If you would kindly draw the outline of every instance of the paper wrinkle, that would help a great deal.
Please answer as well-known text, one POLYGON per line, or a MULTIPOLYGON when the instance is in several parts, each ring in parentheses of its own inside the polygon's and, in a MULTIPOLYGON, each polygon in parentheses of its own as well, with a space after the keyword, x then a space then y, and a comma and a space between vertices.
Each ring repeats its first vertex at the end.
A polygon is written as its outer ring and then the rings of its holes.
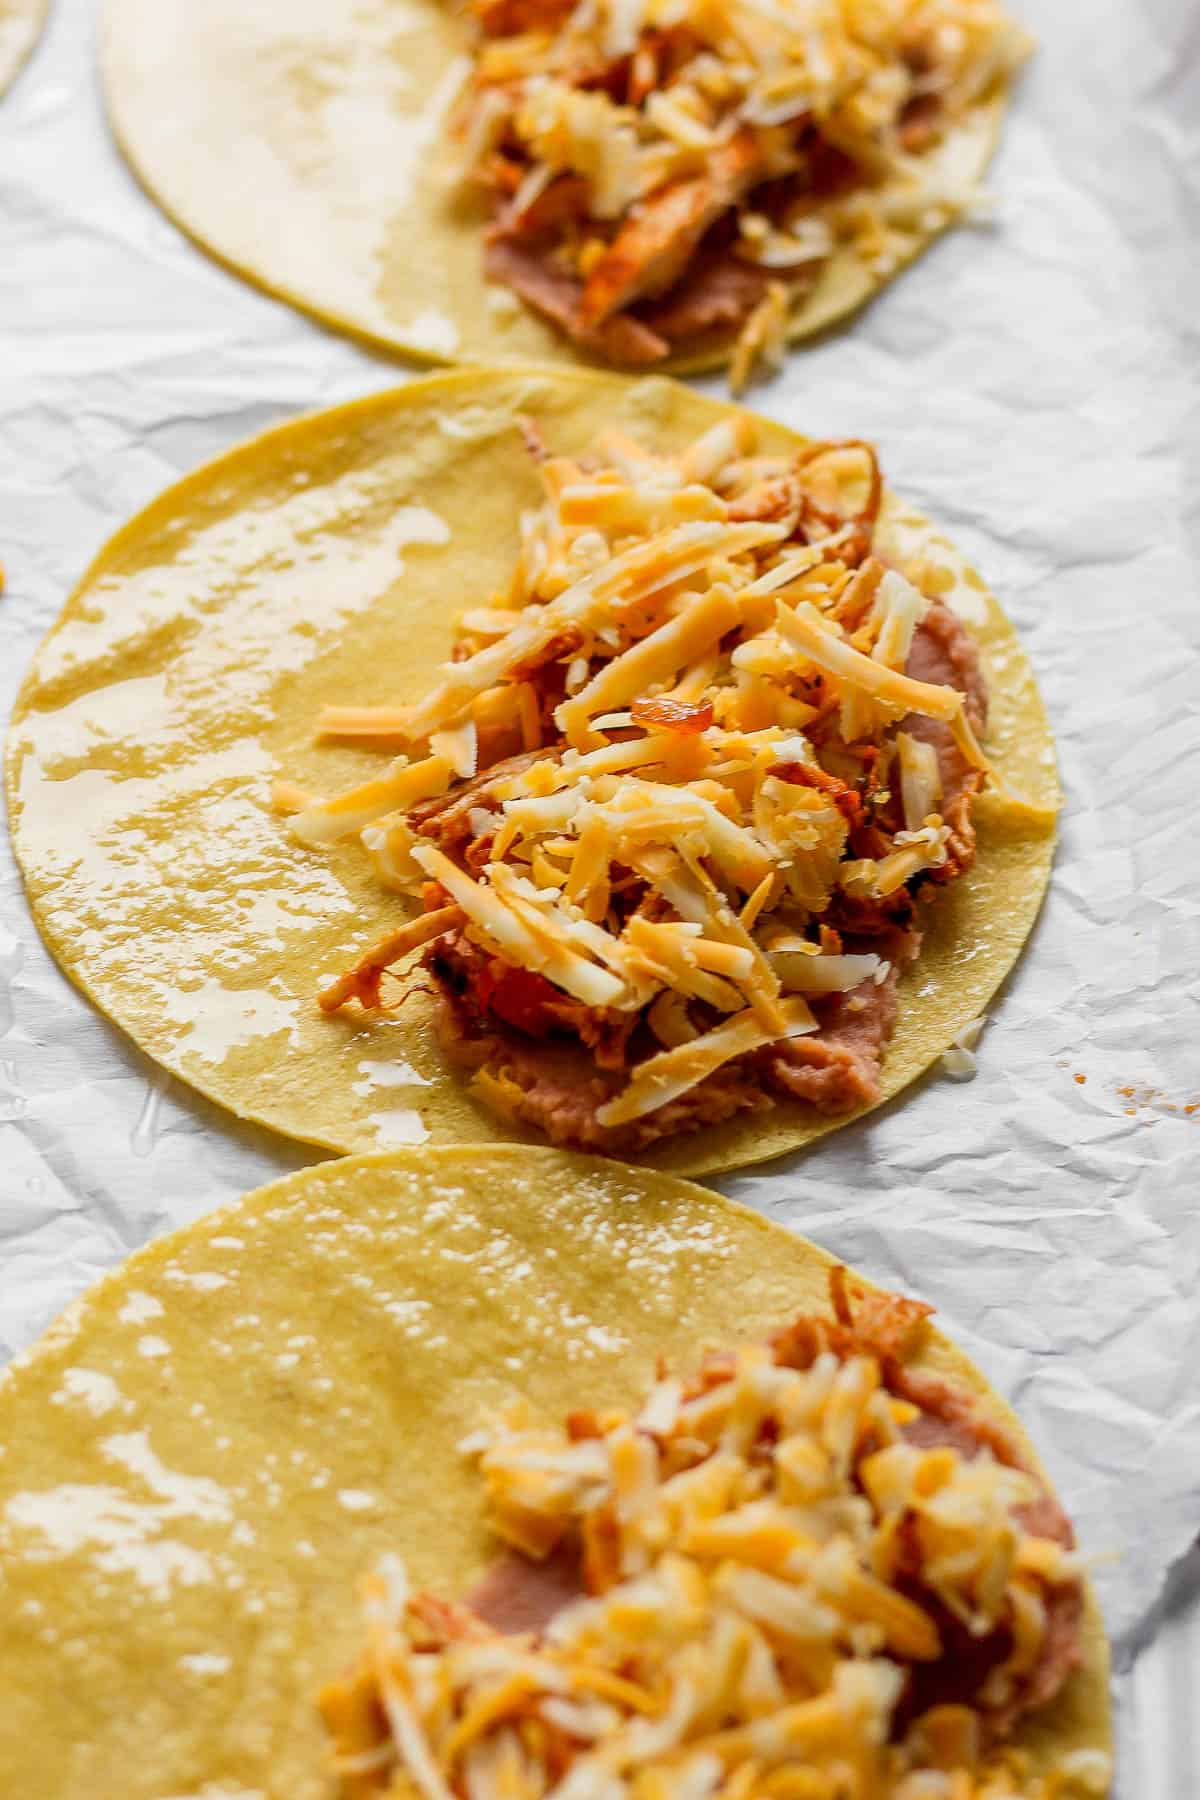
MULTIPOLYGON (((991 1013, 972 1083, 932 1076, 864 1125, 833 1136, 796 1161, 725 1180, 724 1189, 813 1237, 882 1282, 922 1294, 1022 1413, 1081 1529, 1122 1663, 1140 1658, 1119 1691, 1131 1720, 1163 1713, 1150 1655, 1183 1642, 1177 1574, 1200 1525, 1200 1218, 1195 1202, 1200 1155, 1199 1066, 1200 870, 1194 825, 1200 781, 1197 662, 1200 645, 1200 317, 1195 304, 1200 207, 1200 43, 1192 15, 1171 0, 1121 0, 1087 9, 1029 0, 1020 9, 1041 40, 992 176, 996 223, 950 234, 845 333, 791 359, 782 378, 750 396, 764 410, 813 433, 876 438, 891 483, 950 532, 1003 599, 1034 662, 1056 731, 1068 803, 1050 896, 1026 954, 991 1013)), ((195 250, 149 203, 110 145, 93 66, 96 10, 84 0, 58 0, 46 38, 0 110, 0 360, 0 708, 6 716, 37 641, 105 537, 176 477, 268 424, 402 380, 406 375, 245 287, 195 250)), ((78 1290, 151 1237, 315 1156, 233 1121, 163 1077, 91 1009, 53 966, 32 925, 6 840, 0 860, 0 1350, 23 1346, 78 1290)), ((1125 1742, 1124 1794, 1156 1792, 1150 1747, 1125 1742)), ((1200 1791, 1193 1735, 1175 1739, 1168 1792, 1200 1791)))

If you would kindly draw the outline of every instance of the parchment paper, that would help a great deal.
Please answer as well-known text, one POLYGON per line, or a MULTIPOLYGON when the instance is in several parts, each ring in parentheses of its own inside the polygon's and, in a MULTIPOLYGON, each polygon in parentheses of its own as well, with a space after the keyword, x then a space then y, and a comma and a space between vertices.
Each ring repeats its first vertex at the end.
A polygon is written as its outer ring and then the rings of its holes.
MULTIPOLYGON (((1068 805, 1049 905, 983 1036, 974 1081, 934 1076, 889 1109, 804 1156, 722 1184, 885 1281, 923 1294, 1024 1414, 1081 1529, 1124 1670, 1152 1652, 1168 1613, 1178 1636, 1184 1554, 1200 1529, 1200 1049, 1195 971, 1200 964, 1200 617, 1195 566, 1200 537, 1200 257, 1200 14, 1171 0, 1113 0, 1092 9, 1023 0, 1044 48, 1021 89, 994 177, 995 224, 950 235, 846 333, 794 358, 753 402, 804 430, 877 439, 891 483, 947 527, 985 573, 1023 632, 1058 733, 1068 805)), ((116 526, 175 477, 266 424, 406 376, 256 295, 191 249, 146 200, 110 146, 97 93, 91 0, 59 0, 46 40, 0 110, 0 556, 9 578, 0 606, 0 712, 6 715, 33 648, 86 563, 116 526)), ((149 1237, 312 1157, 309 1151, 247 1131, 160 1078, 72 990, 39 944, 5 840, 0 846, 0 1350, 24 1345, 79 1288, 149 1237)), ((1126 1739, 1125 1795, 1144 1800, 1151 1761, 1126 1739)), ((1196 1791, 1196 1773, 1177 1747, 1164 1795, 1196 1791)))

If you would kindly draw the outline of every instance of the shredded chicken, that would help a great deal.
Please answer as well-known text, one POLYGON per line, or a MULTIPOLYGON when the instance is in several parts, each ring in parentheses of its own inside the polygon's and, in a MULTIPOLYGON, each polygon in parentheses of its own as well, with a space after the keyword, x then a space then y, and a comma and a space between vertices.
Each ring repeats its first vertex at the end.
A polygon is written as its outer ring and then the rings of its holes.
POLYGON ((885 275, 910 253, 912 232, 937 228, 969 210, 978 197, 967 181, 952 182, 933 160, 948 134, 976 107, 1007 85, 1030 50, 1030 41, 997 0, 823 0, 816 6, 748 0, 476 0, 470 2, 476 29, 472 76, 453 118, 466 182, 491 206, 486 271, 573 340, 609 361, 641 366, 718 329, 736 343, 741 381, 759 357, 778 353, 793 302, 803 297, 830 258, 847 247, 873 270, 885 275))
POLYGON ((830 1275, 834 1316, 801 1315, 765 1342, 711 1355, 690 1378, 665 1369, 634 1408, 575 1409, 561 1430, 543 1427, 521 1402, 462 1446, 480 1465, 489 1523, 506 1551, 462 1604, 411 1590, 402 1564, 392 1557, 367 1582, 368 1647, 357 1668, 319 1696, 348 1800, 395 1793, 483 1800, 653 1800, 668 1794, 715 1800, 797 1795, 809 1800, 1075 1800, 1105 1793, 1112 1772, 1104 1751, 1050 1748, 1038 1774, 1020 1743, 1020 1723, 1058 1694, 1079 1661, 1083 1592, 1070 1522, 1005 1428, 968 1392, 910 1364, 930 1309, 892 1295, 855 1292, 843 1268, 830 1275))
POLYGON ((858 441, 806 445, 790 456, 755 454, 753 423, 733 416, 673 456, 611 432, 581 459, 553 455, 531 420, 520 427, 546 497, 524 520, 518 563, 506 588, 463 611, 453 655, 432 692, 404 707, 328 709, 317 722, 320 735, 408 746, 379 776, 329 800, 286 793, 293 833, 312 846, 358 834, 382 884, 424 907, 321 993, 322 1007, 392 1005, 418 954, 444 999, 443 1039, 488 1106, 563 1143, 622 1154, 785 1096, 831 1114, 873 1104, 897 1006, 897 976, 919 951, 918 901, 967 870, 974 854, 972 806, 990 771, 976 735, 986 727, 987 696, 975 643, 954 613, 873 554, 883 483, 874 449, 858 441))

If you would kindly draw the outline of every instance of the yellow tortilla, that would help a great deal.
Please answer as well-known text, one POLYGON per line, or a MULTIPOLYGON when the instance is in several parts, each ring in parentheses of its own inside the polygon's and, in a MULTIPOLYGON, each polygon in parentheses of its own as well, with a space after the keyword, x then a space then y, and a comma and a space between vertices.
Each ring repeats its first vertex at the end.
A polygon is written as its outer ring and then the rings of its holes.
POLYGON ((8 89, 32 52, 45 24, 49 9, 49 0, 0 0, 0 95, 8 89))
MULTIPOLYGON (((377 347, 431 362, 588 361, 526 307, 495 303, 482 275, 482 215, 452 184, 453 149, 442 124, 470 36, 450 0, 366 0, 350 9, 313 0, 107 0, 103 63, 112 129, 138 177, 170 217, 212 255, 267 292, 377 347)), ((848 250, 838 252, 791 324, 793 339, 809 338, 855 312, 887 280, 848 250)), ((1003 94, 982 102, 928 159, 930 169, 966 186, 982 175, 997 141, 1006 101, 1003 94)), ((676 373, 717 367, 729 359, 727 335, 668 364, 676 373)), ((912 260, 938 233, 906 232, 896 268, 912 260)))
MULTIPOLYGON (((145 1249, 87 1295, 0 1384, 0 1549, 6 1597, 0 1612, 0 1792, 45 1800, 112 1800, 194 1800, 330 1800, 314 1691, 354 1657, 362 1638, 355 1582, 389 1548, 406 1558, 415 1581, 452 1595, 465 1591, 494 1549, 481 1525, 479 1480, 455 1452, 463 1435, 520 1392, 548 1422, 575 1406, 628 1402, 652 1380, 656 1355, 690 1368, 702 1347, 751 1339, 800 1310, 827 1312, 827 1255, 804 1240, 706 1191, 653 1173, 550 1151, 506 1149, 394 1153, 321 1165, 287 1178, 145 1249)), ((1033 1749, 1108 1748, 1107 1649, 1098 1612, 1089 1596, 1082 1667, 1022 1740, 1033 1749)), ((959 1350, 935 1333, 919 1363, 985 1397, 1037 1462, 1013 1417, 959 1350)))
MULTIPOLYGON (((392 1019, 319 1012, 315 993, 403 915, 353 838, 319 853, 298 846, 268 805, 276 777, 329 793, 383 767, 373 752, 312 743, 313 725, 323 704, 411 701, 427 691, 450 646, 454 613, 508 578, 520 509, 535 502, 536 478, 512 425, 521 410, 535 415, 555 448, 577 452, 607 423, 677 448, 732 409, 660 377, 636 383, 584 371, 446 374, 284 426, 237 449, 165 493, 102 550, 39 652, 14 712, 7 767, 15 844, 37 921, 61 965, 96 1003, 162 1065, 242 1117, 343 1153, 417 1142, 481 1142, 515 1135, 469 1093, 434 1041, 432 1001, 418 994, 392 1019)), ((1053 856, 1053 832, 1013 820, 993 802, 983 806, 978 866, 931 908, 925 951, 902 983, 900 1019, 884 1063, 883 1096, 888 1099, 929 1066, 983 1009, 1016 958, 1038 910, 1053 856)), ((974 573, 919 513, 888 497, 881 544, 956 608, 979 641, 993 695, 988 748, 1013 788, 1047 803, 1057 796, 1052 742, 1032 674, 1011 627, 974 573)), ((842 1124, 796 1102, 667 1142, 649 1161, 688 1174, 741 1165, 794 1150, 842 1124)), ((763 421, 762 448, 796 446, 795 434, 763 421)))

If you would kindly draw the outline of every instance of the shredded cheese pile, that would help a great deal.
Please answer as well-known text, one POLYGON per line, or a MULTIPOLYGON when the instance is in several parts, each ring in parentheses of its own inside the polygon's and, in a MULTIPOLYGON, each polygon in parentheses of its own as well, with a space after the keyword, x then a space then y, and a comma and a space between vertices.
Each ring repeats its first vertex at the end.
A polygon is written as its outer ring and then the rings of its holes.
POLYGON ((466 1609, 411 1593, 402 1565, 391 1558, 368 1584, 369 1651, 352 1677, 327 1688, 320 1699, 349 1791, 442 1800, 669 1800, 1002 1800, 1061 1800, 1108 1791, 1108 1758, 1091 1750, 1065 1755, 1053 1775, 1034 1777, 1020 1751, 996 1751, 988 1713, 1011 1702, 1041 1655, 1050 1595, 1079 1580, 1074 1553, 1023 1528, 1019 1512, 1042 1492, 1035 1478, 982 1452, 970 1458, 949 1447, 918 1448, 902 1435, 919 1410, 890 1389, 879 1357, 803 1318, 770 1345, 750 1346, 708 1362, 691 1382, 660 1378, 637 1411, 575 1412, 564 1431, 538 1429, 521 1408, 463 1446, 480 1460, 492 1528, 525 1558, 542 1559, 566 1545, 579 1554, 587 1594, 558 1611, 540 1636, 495 1633, 466 1609), (899 1732, 894 1724, 909 1667, 935 1664, 943 1654, 939 1615, 981 1640, 1001 1626, 1012 1635, 1009 1653, 993 1664, 973 1702, 937 1703, 899 1732))
MULTIPOLYGON (((613 431, 584 459, 538 455, 545 502, 521 519, 521 548, 509 586, 461 614, 455 653, 432 692, 407 707, 329 708, 318 723, 321 734, 404 750, 377 776, 329 800, 279 789, 295 837, 314 847, 357 836, 386 888, 424 901, 426 914, 399 928, 321 995, 323 1007, 379 1003, 381 971, 452 930, 502 965, 538 977, 602 1066, 623 1067, 630 1032, 642 1027, 650 1045, 598 1119, 613 1129, 647 1116, 738 1056, 818 1030, 812 1003, 887 980, 887 954, 847 953, 829 918, 848 907, 883 928, 909 908, 908 883, 951 879, 964 864, 963 846, 946 816, 937 750, 910 723, 921 718, 947 727, 971 771, 954 807, 960 829, 987 768, 958 689, 912 679, 903 670, 930 599, 870 553, 883 484, 869 445, 813 443, 797 456, 754 455, 754 423, 740 416, 720 422, 679 455, 655 455, 613 431), (869 855, 852 844, 856 824, 870 826, 869 855)), ((483 1097, 506 1109, 503 1071, 481 1071, 483 1097)))
MULTIPOLYGON (((872 270, 886 275, 911 253, 911 233, 938 228, 979 204, 973 182, 928 157, 960 119, 1007 84, 1030 52, 1030 38, 996 0, 576 0, 471 0, 478 29, 471 80, 456 113, 466 176, 494 199, 497 236, 534 250, 545 272, 578 285, 574 314, 557 320, 582 339, 622 312, 669 292, 684 293, 698 249, 715 241, 746 268, 765 272, 778 292, 770 307, 788 306, 788 284, 804 283, 839 246, 849 245, 872 270)), ((744 345, 768 346, 771 309, 745 321, 744 345)), ((651 305, 645 322, 671 332, 651 305)))
MULTIPOLYGON (((796 459, 754 455, 751 421, 723 420, 678 456, 656 456, 615 432, 600 440, 595 458, 542 457, 543 506, 522 518, 520 557, 507 589, 462 615, 456 652, 433 691, 412 706, 327 710, 319 730, 344 739, 409 745, 380 775, 328 801, 280 791, 296 837, 315 847, 357 834, 385 886, 434 904, 321 995, 325 1008, 378 999, 379 971, 452 929, 502 964, 540 977, 569 1006, 582 1039, 619 1067, 629 1032, 644 1022, 657 1046, 597 1117, 615 1129, 657 1110, 733 1059, 818 1029, 811 1001, 887 979, 886 957, 844 953, 839 934, 821 922, 838 897, 886 917, 914 878, 950 879, 958 870, 935 747, 899 724, 913 716, 946 725, 972 772, 959 814, 988 770, 958 689, 911 679, 903 669, 930 600, 869 553, 882 492, 875 454, 866 444, 813 444, 796 459), (870 820, 874 855, 852 853, 853 824, 870 820)), ((480 1072, 486 1099, 505 1109, 503 1074, 480 1072)))

